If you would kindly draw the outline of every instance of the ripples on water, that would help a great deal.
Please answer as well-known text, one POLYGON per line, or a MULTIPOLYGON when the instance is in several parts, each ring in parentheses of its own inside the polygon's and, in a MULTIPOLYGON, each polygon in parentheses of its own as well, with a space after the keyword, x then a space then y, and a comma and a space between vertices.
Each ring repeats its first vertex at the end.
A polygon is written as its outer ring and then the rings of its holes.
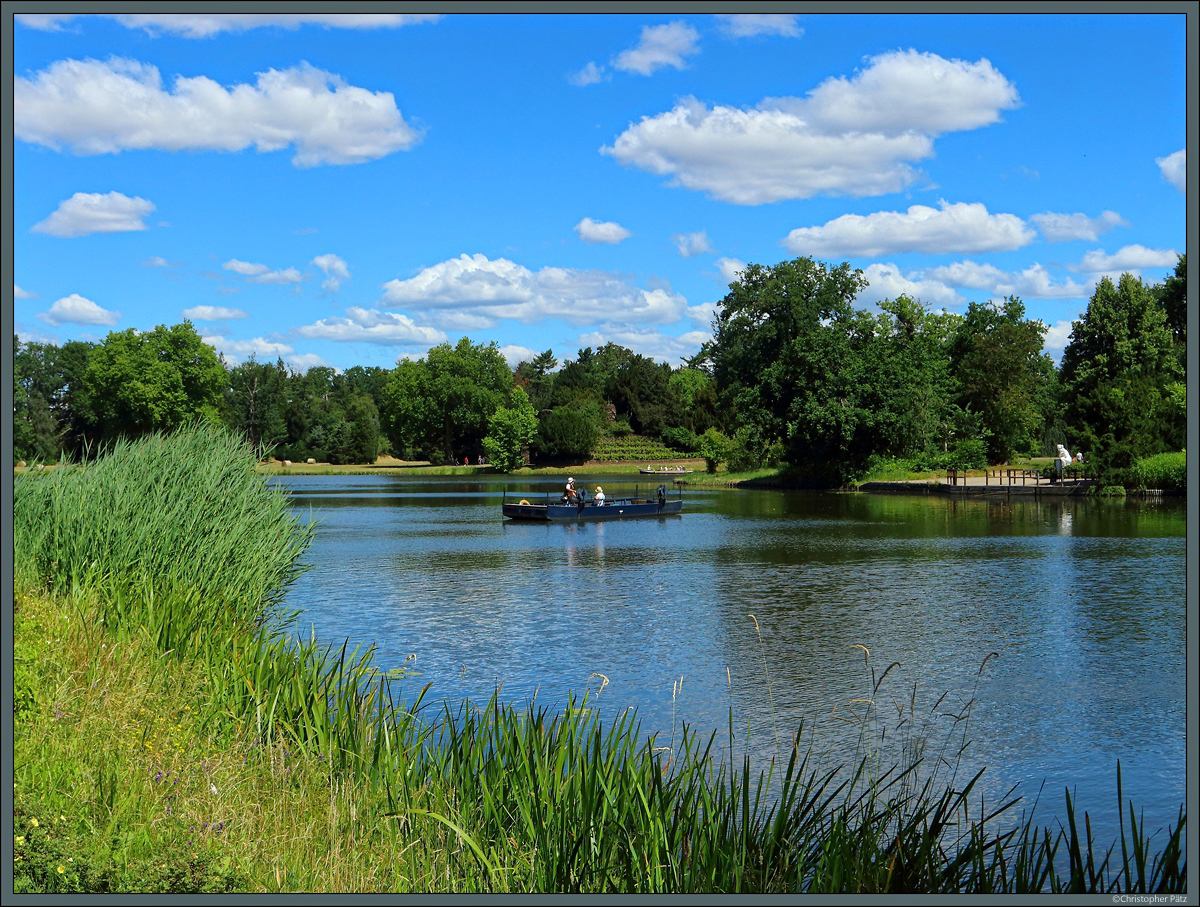
MULTIPOLYGON (((1091 815, 1115 812, 1115 765, 1120 758, 1126 795, 1159 824, 1173 822, 1185 792, 1185 510, 1182 502, 1117 504, 1091 501, 984 501, 739 491, 689 491, 683 517, 588 524, 521 525, 500 518, 501 482, 442 478, 313 476, 281 479, 299 508, 320 521, 306 572, 290 591, 289 602, 322 639, 376 645, 379 667, 415 666, 412 691, 430 682, 432 698, 484 700, 498 688, 508 701, 556 706, 588 689, 604 716, 635 706, 644 728, 666 742, 685 722, 724 743, 732 726, 736 747, 768 760, 804 721, 818 749, 852 753, 860 727, 847 721, 873 700, 877 722, 892 727, 905 714, 937 750, 964 726, 948 717, 973 699, 964 769, 985 766, 989 802, 1015 784, 1030 803, 1047 781, 1037 815, 1045 821, 1061 813, 1063 787, 1072 786, 1091 815), (872 680, 898 661, 876 693, 872 680)), ((611 496, 631 491, 629 476, 598 477, 611 496)), ((513 486, 515 495, 530 497, 530 485, 513 486)))

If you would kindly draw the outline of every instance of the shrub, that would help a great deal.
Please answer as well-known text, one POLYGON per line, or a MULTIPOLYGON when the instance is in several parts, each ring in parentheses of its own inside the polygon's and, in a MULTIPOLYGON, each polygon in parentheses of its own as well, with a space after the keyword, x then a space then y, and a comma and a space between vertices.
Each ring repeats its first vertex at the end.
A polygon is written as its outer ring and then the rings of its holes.
POLYGON ((729 439, 715 428, 709 428, 698 439, 698 448, 705 460, 707 473, 714 474, 717 470, 719 464, 728 458, 731 445, 729 439))
POLYGON ((1169 490, 1186 490, 1186 451, 1170 453, 1163 453, 1135 461, 1128 473, 1128 484, 1135 488, 1169 490))
POLYGON ((591 412, 572 407, 561 407, 543 414, 539 420, 538 437, 535 442, 538 453, 542 455, 585 459, 589 457, 599 434, 596 420, 591 412))

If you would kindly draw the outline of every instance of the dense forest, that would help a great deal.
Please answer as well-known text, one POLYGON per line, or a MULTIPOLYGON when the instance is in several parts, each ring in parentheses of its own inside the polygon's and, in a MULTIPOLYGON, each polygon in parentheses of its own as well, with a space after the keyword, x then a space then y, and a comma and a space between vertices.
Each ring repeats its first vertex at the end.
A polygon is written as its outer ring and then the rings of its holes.
POLYGON ((560 363, 550 349, 511 370, 494 344, 446 343, 388 369, 373 367, 289 369, 282 361, 226 364, 189 323, 110 333, 102 342, 35 343, 14 338, 14 457, 31 462, 93 457, 116 437, 168 430, 198 420, 225 424, 266 453, 297 462, 370 463, 382 454, 438 463, 485 460, 505 472, 526 463, 582 462, 609 436, 639 435, 735 472, 773 466, 815 485, 837 485, 863 475, 883 458, 915 468, 974 467, 1052 453, 1060 443, 1083 452, 1100 475, 1116 484, 1135 460, 1183 448, 1185 438, 1186 258, 1181 256, 1173 274, 1152 286, 1129 274, 1100 280, 1056 367, 1044 350, 1045 325, 1027 318, 1021 299, 969 304, 965 315, 937 313, 907 296, 882 302, 874 312, 853 305, 866 283, 860 271, 801 258, 770 266, 748 265, 717 307, 712 340, 676 368, 610 343, 560 363))

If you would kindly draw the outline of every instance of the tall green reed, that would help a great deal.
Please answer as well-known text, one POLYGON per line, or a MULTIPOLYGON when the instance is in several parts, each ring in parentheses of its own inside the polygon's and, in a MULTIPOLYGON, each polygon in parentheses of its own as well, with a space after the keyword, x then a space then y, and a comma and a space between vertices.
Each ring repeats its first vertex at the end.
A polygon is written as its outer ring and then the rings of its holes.
POLYGON ((25 473, 14 482, 14 556, 18 571, 52 592, 91 591, 102 605, 97 617, 114 629, 153 633, 163 650, 176 650, 274 619, 288 585, 300 573, 299 559, 309 542, 312 528, 301 526, 283 496, 254 474, 255 453, 236 437, 209 426, 199 425, 170 434, 118 442, 103 456, 85 466, 61 468, 50 473, 25 473))

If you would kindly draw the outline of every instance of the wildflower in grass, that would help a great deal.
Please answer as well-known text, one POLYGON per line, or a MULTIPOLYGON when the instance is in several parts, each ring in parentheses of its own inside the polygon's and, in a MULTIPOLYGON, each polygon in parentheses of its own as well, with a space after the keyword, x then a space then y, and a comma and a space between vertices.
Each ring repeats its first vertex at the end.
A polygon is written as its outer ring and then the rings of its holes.
POLYGON ((31 827, 35 828, 39 827, 39 823, 36 817, 32 817, 30 820, 31 827))
POLYGON ((22 834, 14 837, 15 846, 25 846, 25 838, 22 834))
POLYGON ((65 870, 64 866, 60 865, 57 867, 57 871, 60 875, 61 874, 65 872, 65 870))

